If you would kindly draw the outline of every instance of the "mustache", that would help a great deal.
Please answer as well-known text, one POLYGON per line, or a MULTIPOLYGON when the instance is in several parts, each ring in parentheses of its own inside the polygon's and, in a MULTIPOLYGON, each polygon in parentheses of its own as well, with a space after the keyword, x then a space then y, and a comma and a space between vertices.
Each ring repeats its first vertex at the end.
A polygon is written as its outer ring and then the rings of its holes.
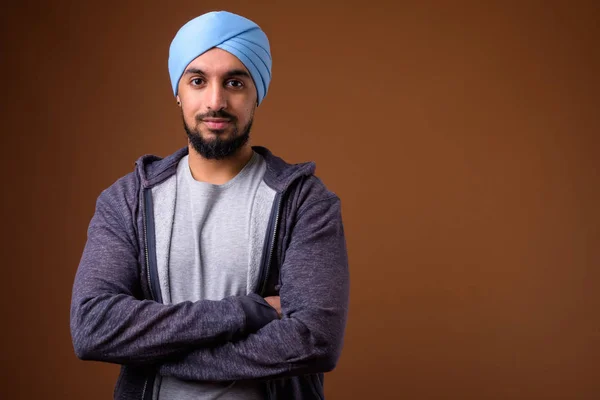
POLYGON ((234 122, 237 120, 236 117, 229 113, 223 110, 219 110, 217 111, 211 111, 203 114, 199 114, 195 116, 196 122, 200 122, 205 118, 221 118, 228 119, 234 122))

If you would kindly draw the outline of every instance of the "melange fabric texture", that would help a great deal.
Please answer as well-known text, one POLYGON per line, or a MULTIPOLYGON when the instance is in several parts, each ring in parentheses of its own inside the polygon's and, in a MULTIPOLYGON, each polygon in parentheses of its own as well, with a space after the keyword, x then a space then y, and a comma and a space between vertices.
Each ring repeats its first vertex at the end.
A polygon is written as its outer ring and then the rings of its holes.
POLYGON ((184 301, 219 300, 225 297, 243 295, 247 295, 247 274, 249 261, 250 219, 255 196, 264 174, 266 167, 264 161, 260 155, 254 152, 252 157, 243 169, 230 181, 221 185, 215 185, 205 182, 195 181, 189 168, 188 157, 184 157, 179 163, 177 171, 177 192, 169 261, 169 281, 172 304, 184 301))
MULTIPOLYGON (((176 197, 168 268, 170 303, 205 300, 219 300, 226 297, 246 295, 250 255, 250 227, 255 197, 263 178, 266 167, 264 159, 254 151, 251 159, 236 176, 225 184, 219 185, 196 181, 192 175, 187 155, 179 162, 176 174, 176 197)), ((221 383, 183 381, 173 377, 158 377, 160 381, 158 400, 178 399, 183 400, 262 400, 263 395, 260 383, 253 381, 237 381, 221 383)), ((264 239, 268 218, 267 214, 262 222, 264 239)), ((155 210, 160 206, 155 203, 155 210)))
POLYGON ((74 351, 79 358, 121 364, 121 372, 114 391, 114 399, 152 400, 157 375, 198 382, 228 382, 240 380, 257 380, 266 399, 324 399, 323 374, 335 367, 342 349, 349 301, 349 272, 340 201, 314 174, 315 163, 289 164, 263 147, 253 147, 265 160, 266 168, 261 185, 265 185, 275 193, 270 212, 265 242, 257 271, 258 279, 252 293, 220 299, 164 303, 158 265, 168 259, 169 249, 156 238, 170 229, 158 220, 155 214, 166 214, 172 204, 153 204, 156 194, 167 195, 161 188, 172 184, 179 162, 188 152, 187 146, 165 158, 145 156, 137 160, 135 170, 118 180, 99 195, 73 286, 70 322, 74 351), (283 315, 281 319, 262 297, 280 295, 283 315))

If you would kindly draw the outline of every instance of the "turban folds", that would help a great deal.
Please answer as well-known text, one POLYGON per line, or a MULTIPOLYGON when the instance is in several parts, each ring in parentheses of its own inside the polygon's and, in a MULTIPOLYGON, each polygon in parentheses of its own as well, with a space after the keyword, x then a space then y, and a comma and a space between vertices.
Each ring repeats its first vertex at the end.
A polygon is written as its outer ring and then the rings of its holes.
POLYGON ((257 102, 260 104, 266 95, 271 78, 271 71, 272 63, 269 43, 266 35, 257 24, 241 16, 225 11, 218 11, 204 14, 191 20, 181 27, 170 45, 168 65, 172 88, 175 96, 177 95, 179 81, 188 64, 203 53, 215 47, 225 50, 237 57, 249 71, 257 90, 257 102))

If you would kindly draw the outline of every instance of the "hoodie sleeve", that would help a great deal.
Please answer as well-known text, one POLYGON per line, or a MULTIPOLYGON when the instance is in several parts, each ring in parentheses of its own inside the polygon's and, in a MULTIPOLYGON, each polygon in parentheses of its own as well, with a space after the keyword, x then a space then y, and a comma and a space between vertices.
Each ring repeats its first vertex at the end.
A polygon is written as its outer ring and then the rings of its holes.
POLYGON ((73 344, 76 355, 81 359, 101 361, 123 364, 152 364, 171 359, 199 346, 218 343, 241 337, 260 328, 272 320, 278 318, 276 311, 263 305, 264 301, 258 295, 231 297, 218 301, 185 302, 169 306, 143 298, 140 283, 140 272, 138 260, 139 250, 133 228, 133 218, 122 190, 113 186, 102 193, 97 202, 95 213, 89 225, 87 242, 75 277, 72 295, 70 325, 73 344))
POLYGON ((281 281, 280 295, 283 318, 271 322, 255 333, 241 340, 206 348, 196 349, 178 360, 165 363, 158 368, 162 375, 176 377, 180 379, 202 381, 221 381, 260 378, 272 378, 330 371, 335 367, 341 352, 346 321, 349 296, 349 276, 346 247, 341 216, 340 201, 336 196, 312 203, 299 213, 281 269, 281 281))

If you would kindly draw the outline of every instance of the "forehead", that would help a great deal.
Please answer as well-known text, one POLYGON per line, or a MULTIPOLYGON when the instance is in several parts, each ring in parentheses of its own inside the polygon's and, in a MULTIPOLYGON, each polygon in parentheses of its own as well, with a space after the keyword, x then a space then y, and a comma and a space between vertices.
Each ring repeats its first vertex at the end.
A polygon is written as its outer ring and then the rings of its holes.
POLYGON ((203 71, 207 75, 224 75, 233 70, 242 70, 249 74, 249 72, 242 62, 237 57, 226 51, 218 48, 214 48, 207 51, 196 58, 186 67, 186 70, 191 69, 198 69, 203 71))

